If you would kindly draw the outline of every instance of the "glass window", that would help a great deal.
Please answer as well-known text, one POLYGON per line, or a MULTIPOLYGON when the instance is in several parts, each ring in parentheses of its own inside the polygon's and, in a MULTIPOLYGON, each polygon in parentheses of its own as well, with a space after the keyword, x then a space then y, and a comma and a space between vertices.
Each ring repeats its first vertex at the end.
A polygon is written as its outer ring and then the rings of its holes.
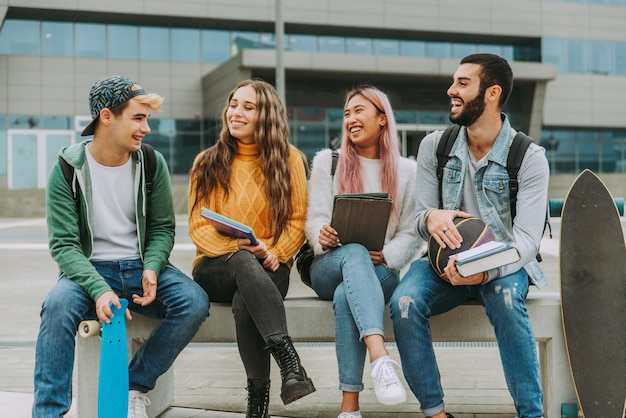
POLYGON ((138 59, 138 29, 136 26, 122 25, 117 25, 109 24, 107 34, 108 57, 114 59, 138 59))
POLYGON ((245 48, 259 48, 260 42, 260 37, 259 33, 253 32, 232 32, 231 37, 231 54, 235 55, 241 50, 245 48))
POLYGON ((396 123, 417 123, 417 113, 414 111, 394 111, 394 115, 395 117, 396 123))
POLYGON ((287 37, 286 48, 289 50, 296 51, 315 52, 317 49, 317 37, 310 35, 290 35, 287 37))
POLYGON ((346 38, 346 48, 348 53, 359 54, 365 54, 372 55, 372 43, 371 39, 365 38, 346 38))
MULTIPOLYGON (((275 35, 272 33, 261 33, 260 36, 260 48, 273 49, 276 47, 275 35)), ((286 49, 286 43, 288 42, 287 37, 288 36, 283 36, 283 49, 286 49)))
POLYGON ((316 152, 325 147, 329 138, 329 134, 326 128, 323 124, 302 123, 290 121, 291 142, 306 155, 309 161, 311 161, 316 152))
POLYGON ((343 109, 339 108, 327 108, 326 111, 326 117, 329 122, 338 122, 336 121, 342 122, 343 120, 343 109))
POLYGON ((439 124, 444 125, 449 124, 449 114, 446 112, 428 112, 422 111, 424 112, 418 112, 418 123, 429 124, 439 124))
POLYGON ((610 172, 616 172, 618 167, 621 169, 623 154, 623 148, 621 142, 616 135, 618 132, 608 131, 601 131, 597 133, 600 152, 600 171, 605 173, 610 172))
POLYGON ((6 20, 1 28, 0 35, 0 54, 7 55, 40 55, 40 21, 18 20, 6 20))
POLYGON ((69 117, 59 116, 43 116, 41 122, 41 127, 44 129, 57 129, 66 130, 73 129, 73 118, 69 117))
POLYGON ((513 60, 517 61, 536 62, 540 62, 541 57, 540 56, 540 51, 537 47, 530 45, 522 45, 513 47, 513 60))
POLYGON ((37 188, 38 163, 37 153, 38 147, 38 137, 36 133, 29 133, 23 134, 12 134, 8 139, 10 146, 8 147, 11 151, 7 158, 12 159, 12 172, 7 174, 12 176, 12 181, 9 185, 10 188, 19 189, 33 189, 37 188))
POLYGON ((170 55, 172 61, 181 62, 200 62, 200 33, 197 29, 179 28, 172 28, 170 32, 171 34, 171 51, 170 55))
POLYGON ((385 39, 375 39, 374 42, 374 50, 376 55, 389 56, 395 56, 399 55, 399 41, 395 40, 385 39))
POLYGON ((17 115, 12 116, 10 115, 8 116, 9 122, 9 128, 14 129, 28 129, 39 128, 39 118, 35 116, 17 115))
POLYGON ((568 56, 568 72, 573 73, 588 73, 590 69, 589 62, 589 42, 584 40, 568 40, 567 50, 568 56))
POLYGON ((75 56, 80 57, 89 57, 104 58, 106 45, 105 36, 106 28, 104 24, 76 23, 75 26, 75 56))
POLYGON ((577 137, 578 147, 577 158, 579 163, 577 167, 577 170, 589 169, 598 172, 599 168, 599 151, 596 136, 597 136, 595 131, 579 130, 577 137))
POLYGON ((318 41, 319 41, 319 52, 341 53, 345 53, 344 37, 326 36, 320 36, 318 41))
POLYGON ((71 57, 74 53, 73 41, 74 37, 73 32, 73 27, 72 23, 60 22, 48 22, 44 21, 41 25, 42 43, 42 55, 47 56, 60 56, 71 57))
POLYGON ((452 51, 453 56, 451 57, 459 59, 465 58, 464 57, 477 52, 477 46, 474 44, 453 44, 452 47, 453 53, 452 51))
POLYGON ((194 159, 200 151, 202 151, 201 145, 202 141, 199 132, 177 132, 174 138, 175 145, 172 149, 172 154, 168 162, 171 171, 176 174, 188 174, 194 159))
POLYGON ((608 75, 612 73, 613 61, 613 50, 611 42, 599 41, 593 41, 591 45, 592 49, 592 58, 591 62, 592 68, 592 72, 595 74, 599 74, 608 75))
POLYGON ((615 55, 616 73, 619 75, 626 75, 626 43, 622 42, 615 43, 615 55))
POLYGON ((139 51, 140 59, 144 60, 169 61, 169 53, 170 47, 169 36, 169 32, 168 28, 154 27, 140 27, 139 31, 140 49, 139 51))
POLYGON ((567 72, 566 49, 566 41, 562 39, 548 38, 544 38, 542 41, 542 62, 556 64, 558 72, 567 72))
POLYGON ((571 173, 575 171, 576 158, 575 147, 576 149, 575 131, 567 130, 554 130, 553 139, 555 145, 554 162, 552 162, 554 168, 553 173, 571 173))
POLYGON ((479 44, 477 47, 477 52, 480 53, 489 53, 501 56, 503 55, 502 50, 502 46, 500 45, 483 44, 479 44))
POLYGON ((7 119, 5 115, 0 115, 0 175, 6 175, 8 170, 7 141, 7 119))
POLYGON ((202 62, 216 63, 220 63, 229 59, 230 55, 230 35, 228 31, 220 30, 203 30, 201 33, 202 62))
POLYGON ((402 56, 419 57, 426 57, 426 46, 425 42, 421 41, 400 41, 400 53, 402 56))
POLYGON ((513 61, 514 59, 514 48, 513 46, 509 46, 503 45, 501 49, 502 52, 501 52, 500 56, 509 61, 513 61))
POLYGON ((443 59, 448 58, 452 58, 451 53, 451 44, 446 42, 426 42, 426 56, 429 58, 438 58, 443 59))

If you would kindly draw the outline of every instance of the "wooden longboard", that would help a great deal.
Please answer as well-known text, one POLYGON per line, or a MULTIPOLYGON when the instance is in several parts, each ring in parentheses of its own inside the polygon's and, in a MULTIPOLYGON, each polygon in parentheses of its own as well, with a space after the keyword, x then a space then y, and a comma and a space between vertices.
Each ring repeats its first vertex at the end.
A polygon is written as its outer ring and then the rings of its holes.
POLYGON ((560 243, 560 277, 562 318, 568 358, 579 405, 586 418, 622 418, 624 414, 626 386, 626 249, 622 225, 614 199, 600 179, 591 171, 585 170, 575 180, 564 202, 562 213, 560 243))

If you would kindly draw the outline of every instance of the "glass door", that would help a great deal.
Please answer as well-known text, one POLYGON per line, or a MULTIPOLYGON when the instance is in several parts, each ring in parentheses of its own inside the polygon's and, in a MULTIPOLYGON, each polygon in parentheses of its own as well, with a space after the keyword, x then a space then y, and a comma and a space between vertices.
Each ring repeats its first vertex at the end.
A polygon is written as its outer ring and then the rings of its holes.
POLYGON ((7 169, 7 180, 9 189, 42 189, 46 187, 49 172, 56 160, 59 151, 62 147, 74 144, 76 132, 67 130, 27 130, 15 129, 8 130, 7 151, 8 162, 7 169))

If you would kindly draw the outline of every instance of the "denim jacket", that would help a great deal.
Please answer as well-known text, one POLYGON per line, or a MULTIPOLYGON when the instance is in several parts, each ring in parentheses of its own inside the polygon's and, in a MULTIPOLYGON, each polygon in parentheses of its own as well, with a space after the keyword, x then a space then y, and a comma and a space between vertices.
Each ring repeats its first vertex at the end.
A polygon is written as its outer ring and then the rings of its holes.
MULTIPOLYGON (((490 281, 511 274, 522 268, 526 270, 532 283, 539 288, 545 287, 547 280, 536 259, 544 228, 549 177, 549 168, 544 148, 532 143, 525 155, 518 174, 519 186, 515 222, 512 223, 509 196, 509 180, 506 165, 509 148, 516 133, 512 128, 507 116, 503 114, 503 125, 487 158, 483 159, 475 175, 475 190, 480 212, 473 215, 481 218, 493 231, 498 241, 505 242, 518 249, 521 259, 517 262, 489 271, 490 281)), ((421 143, 417 159, 418 167, 416 178, 417 202, 416 230, 425 240, 430 237, 423 219, 426 209, 439 207, 439 184, 436 173, 437 167, 436 149, 443 131, 436 131, 426 136, 421 143)), ((443 171, 442 188, 443 209, 460 210, 463 197, 463 189, 469 161, 466 133, 466 128, 462 127, 452 148, 451 155, 443 171)))

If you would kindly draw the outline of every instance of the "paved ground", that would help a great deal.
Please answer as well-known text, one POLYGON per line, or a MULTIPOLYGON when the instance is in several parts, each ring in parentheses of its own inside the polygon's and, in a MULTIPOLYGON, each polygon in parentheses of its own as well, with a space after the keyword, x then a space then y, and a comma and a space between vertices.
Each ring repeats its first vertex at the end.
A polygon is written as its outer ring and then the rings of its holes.
MULTIPOLYGON (((0 266, 4 270, 0 282, 0 294, 3 300, 0 310, 3 319, 0 336, 0 415, 10 417, 29 417, 33 389, 32 376, 34 360, 34 348, 39 322, 39 307, 47 292, 54 283, 56 267, 48 254, 45 220, 41 218, 0 219, 0 266)), ((235 346, 226 344, 191 344, 181 355, 175 365, 175 405, 163 414, 160 418, 217 417, 240 417, 245 409, 245 376, 235 346), (235 413, 211 411, 212 405, 223 404, 225 399, 231 400, 235 413)), ((436 351, 439 358, 448 405, 457 418, 482 417, 511 417, 515 415, 499 364, 497 349, 493 344, 438 345, 436 351)), ((293 404, 292 408, 282 408, 291 416, 323 417, 339 415, 340 393, 337 389, 336 360, 332 344, 300 344, 297 348, 319 391, 293 404)), ((361 407, 364 417, 407 416, 419 417, 417 400, 409 393, 409 400, 400 408, 390 409, 378 404, 373 396, 370 382, 366 382, 366 388, 361 397, 361 407)), ((171 260, 175 265, 188 274, 193 256, 193 247, 187 234, 186 218, 180 215, 177 225, 177 241, 171 260)), ((558 291, 558 274, 556 261, 559 221, 552 220, 554 239, 544 238, 542 245, 543 267, 549 277, 549 291, 558 291)), ((278 388, 280 379, 274 366, 273 375, 272 405, 279 405, 278 388)), ((296 277, 289 294, 310 292, 296 277)), ((396 348, 391 345, 390 352, 394 358, 398 358, 396 348)), ((370 369, 366 365, 366 381, 370 369)))

